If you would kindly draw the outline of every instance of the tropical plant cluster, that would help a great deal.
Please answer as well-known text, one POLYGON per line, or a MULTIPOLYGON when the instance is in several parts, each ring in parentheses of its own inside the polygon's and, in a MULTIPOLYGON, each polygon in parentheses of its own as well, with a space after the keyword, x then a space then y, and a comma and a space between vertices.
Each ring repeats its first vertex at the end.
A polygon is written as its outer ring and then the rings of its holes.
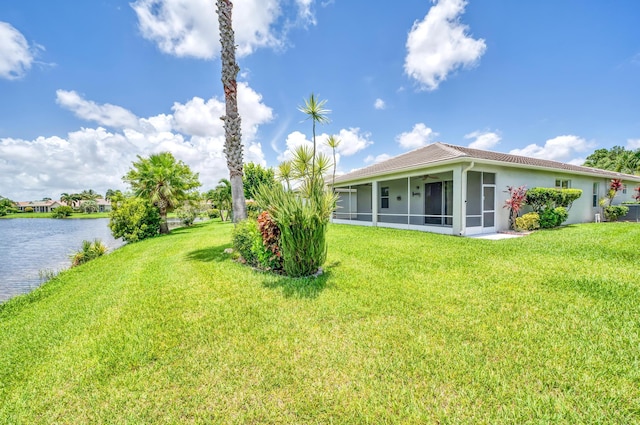
POLYGON ((71 216, 71 215, 74 211, 72 207, 65 205, 63 205, 52 210, 51 215, 54 218, 65 218, 71 216))
POLYGON ((112 203, 109 226, 114 237, 121 238, 128 243, 137 242, 160 234, 161 217, 158 209, 149 200, 136 197, 127 197, 112 203))
POLYGON ((15 207, 15 202, 7 198, 0 196, 0 217, 8 214, 15 213, 18 211, 15 207))
POLYGON ((621 217, 625 216, 628 212, 629 208, 623 205, 613 205, 613 201, 617 193, 623 189, 623 182, 619 179, 612 179, 608 190, 606 196, 599 201, 600 206, 603 207, 603 212, 605 217, 607 221, 617 221, 621 217))
POLYGON ((102 243, 100 239, 96 239, 93 241, 84 240, 82 243, 82 249, 71 256, 72 267, 75 267, 97 258, 103 255, 107 252, 107 247, 102 243))
MULTIPOLYGON (((313 122, 313 150, 303 144, 294 151, 293 158, 277 167, 281 185, 260 184, 253 194, 258 207, 265 211, 256 219, 249 218, 250 223, 243 225, 242 231, 237 231, 234 240, 234 246, 247 262, 253 262, 269 270, 282 270, 286 275, 294 277, 310 276, 318 272, 326 260, 327 252, 326 235, 329 221, 336 204, 336 196, 332 190, 326 189, 324 177, 332 165, 328 157, 317 152, 316 141, 316 124, 328 122, 328 110, 324 108, 326 101, 320 101, 312 94, 299 109, 313 122)), ((334 139, 333 143, 336 147, 338 142, 334 139)))
POLYGON ((565 189, 536 187, 527 190, 524 186, 516 187, 508 186, 507 191, 510 196, 505 202, 504 208, 510 208, 510 225, 513 230, 534 230, 540 228, 546 229, 561 226, 568 218, 568 213, 574 201, 578 199, 582 194, 582 190, 576 189, 565 189), (523 210, 525 206, 529 206, 533 212, 528 213, 519 218, 519 213, 523 210))

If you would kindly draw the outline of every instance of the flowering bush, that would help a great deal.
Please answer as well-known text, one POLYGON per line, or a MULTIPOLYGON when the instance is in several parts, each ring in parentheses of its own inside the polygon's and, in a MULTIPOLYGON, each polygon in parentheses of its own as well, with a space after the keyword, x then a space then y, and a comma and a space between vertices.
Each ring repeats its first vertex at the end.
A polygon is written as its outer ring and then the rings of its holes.
POLYGON ((516 230, 517 226, 516 222, 519 215, 519 213, 526 202, 526 197, 527 191, 525 186, 521 186, 516 188, 512 186, 508 186, 506 191, 511 196, 505 202, 504 208, 510 208, 510 215, 509 220, 510 228, 516 230))

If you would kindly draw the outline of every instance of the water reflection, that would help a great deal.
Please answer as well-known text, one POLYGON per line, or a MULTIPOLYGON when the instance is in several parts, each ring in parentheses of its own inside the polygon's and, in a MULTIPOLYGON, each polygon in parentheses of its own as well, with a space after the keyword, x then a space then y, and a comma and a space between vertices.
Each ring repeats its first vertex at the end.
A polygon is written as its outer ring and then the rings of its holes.
POLYGON ((27 292, 41 284, 43 280, 42 276, 68 268, 70 264, 69 256, 80 249, 83 240, 92 240, 98 238, 111 250, 123 245, 123 241, 114 239, 108 227, 108 219, 68 219, 64 220, 48 219, 35 219, 18 218, 18 219, 0 219, 0 302, 5 301, 13 296, 27 292))

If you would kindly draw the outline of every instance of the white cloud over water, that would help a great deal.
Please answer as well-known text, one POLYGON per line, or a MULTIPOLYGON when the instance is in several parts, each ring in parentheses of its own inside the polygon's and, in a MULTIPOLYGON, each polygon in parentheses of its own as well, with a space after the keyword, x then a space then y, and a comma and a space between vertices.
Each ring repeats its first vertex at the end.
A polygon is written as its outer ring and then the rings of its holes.
MULTIPOLYGON (((107 189, 126 189, 121 179, 138 155, 144 156, 163 151, 169 151, 189 165, 194 172, 199 172, 204 189, 215 187, 220 178, 228 177, 228 171, 223 151, 224 139, 223 124, 219 117, 224 110, 224 100, 216 98, 205 100, 195 97, 184 103, 175 103, 171 113, 162 113, 152 117, 139 118, 129 111, 116 105, 103 105, 83 98, 74 92, 58 91, 59 103, 80 117, 100 124, 94 128, 87 127, 69 133, 64 137, 39 137, 33 140, 9 138, 0 138, 0 179, 1 195, 17 201, 40 199, 44 197, 58 198, 62 192, 77 192, 90 188, 104 194, 107 189)), ((245 83, 238 83, 239 110, 242 116, 242 126, 245 162, 254 162, 266 165, 262 146, 256 138, 258 128, 274 119, 272 110, 262 102, 262 97, 245 83)))

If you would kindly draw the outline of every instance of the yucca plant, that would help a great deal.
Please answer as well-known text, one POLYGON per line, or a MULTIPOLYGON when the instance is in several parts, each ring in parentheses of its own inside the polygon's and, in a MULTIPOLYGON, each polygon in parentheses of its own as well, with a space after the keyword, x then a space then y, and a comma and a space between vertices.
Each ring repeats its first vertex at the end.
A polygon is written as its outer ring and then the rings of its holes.
POLYGON ((87 240, 82 241, 82 249, 71 256, 72 266, 73 267, 80 265, 99 257, 105 254, 108 250, 106 246, 102 243, 100 239, 96 239, 92 242, 87 240))
POLYGON ((261 207, 268 211, 280 231, 280 246, 284 270, 286 274, 292 277, 308 276, 314 274, 325 262, 327 253, 326 234, 328 222, 335 207, 336 197, 332 192, 326 191, 321 183, 314 185, 308 185, 313 189, 308 197, 300 193, 286 190, 280 185, 275 185, 271 187, 260 186, 256 193, 256 200, 261 207))

